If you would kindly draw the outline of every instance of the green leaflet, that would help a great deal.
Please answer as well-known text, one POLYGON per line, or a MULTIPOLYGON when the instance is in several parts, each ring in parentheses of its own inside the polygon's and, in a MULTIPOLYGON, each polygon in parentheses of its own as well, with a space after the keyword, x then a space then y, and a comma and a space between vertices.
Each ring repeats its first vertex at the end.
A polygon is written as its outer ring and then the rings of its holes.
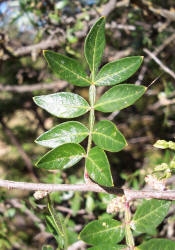
POLYGON ((75 192, 74 196, 73 197, 72 199, 71 197, 70 203, 73 217, 74 215, 75 217, 81 208, 81 204, 82 198, 81 192, 75 192))
POLYGON ((145 93, 146 89, 146 87, 142 86, 138 86, 131 84, 122 84, 113 87, 103 94, 101 98, 99 99, 95 105, 95 109, 99 111, 106 112, 112 112, 123 109, 131 105, 137 100, 145 93))
POLYGON ((53 247, 50 245, 44 245, 43 247, 42 245, 42 250, 53 250, 53 247))
POLYGON ((132 221, 131 220, 131 225, 132 229, 142 233, 151 231, 153 229, 151 228, 156 228, 163 220, 166 215, 167 215, 171 202, 169 201, 153 199, 149 200, 145 200, 141 206, 137 208, 132 221))
POLYGON ((86 74, 83 69, 81 64, 77 61, 68 57, 52 51, 46 50, 44 52, 44 56, 52 70, 59 76, 59 78, 67 81, 77 86, 82 86, 80 87, 89 86, 91 83, 89 78, 86 74))
POLYGON ((96 245, 106 243, 110 244, 114 244, 121 241, 123 239, 124 235, 124 227, 119 221, 111 219, 104 219, 100 220, 95 220, 87 224, 81 232, 80 234, 80 238, 84 241, 89 244, 96 245))
POLYGON ((94 128, 92 135, 93 140, 96 145, 105 150, 112 152, 117 152, 121 150, 127 145, 126 141, 124 137, 120 132, 115 125, 115 124, 110 121, 106 120, 101 120, 103 121, 98 122, 94 128))
POLYGON ((39 136, 35 141, 37 143, 43 146, 47 147, 54 148, 66 143, 79 143, 85 139, 88 135, 89 134, 89 130, 82 124, 79 122, 73 121, 69 121, 71 122, 65 122, 61 124, 56 126, 48 131, 39 136))
POLYGON ((38 168, 42 168, 50 170, 59 169, 65 169, 70 167, 74 165, 78 162, 84 157, 86 152, 85 151, 83 147, 78 144, 72 143, 68 143, 57 147, 54 149, 53 149, 44 155, 36 164, 36 165, 38 168))
POLYGON ((57 235, 61 235, 59 236, 64 237, 65 230, 64 229, 64 224, 62 220, 59 215, 60 214, 56 214, 55 209, 54 211, 53 205, 50 199, 50 197, 48 197, 48 209, 50 213, 51 217, 49 217, 50 219, 50 223, 53 228, 54 228, 57 233, 57 235))
POLYGON ((109 64, 104 65, 98 74, 95 79, 95 85, 100 86, 109 86, 117 84, 122 82, 127 79, 131 76, 137 71, 141 64, 143 60, 143 57, 139 56, 132 56, 134 57, 129 57, 123 58, 113 62, 107 63, 109 64))
POLYGON ((63 247, 64 243, 64 237, 56 225, 52 217, 53 216, 50 216, 46 215, 46 230, 52 234, 57 242, 58 245, 63 247))
POLYGON ((110 245, 112 244, 104 243, 106 244, 101 244, 87 249, 92 250, 118 250, 125 249, 126 250, 127 246, 125 245, 118 245, 114 244, 116 245, 110 245))
POLYGON ((101 17, 94 25, 91 29, 89 33, 86 38, 85 43, 84 51, 86 59, 89 65, 92 75, 92 80, 94 80, 94 77, 100 64, 102 56, 104 51, 105 43, 105 18, 103 17, 101 17))
POLYGON ((96 205, 96 203, 94 199, 92 198, 91 193, 88 193, 86 197, 85 208, 86 212, 90 214, 92 214, 94 209, 95 209, 96 205))
POLYGON ((101 185, 108 186, 112 186, 113 184, 112 177, 110 169, 110 166, 106 155, 104 151, 98 147, 96 146, 90 150, 87 157, 86 158, 86 168, 89 175, 94 181, 101 185))
POLYGON ((84 114, 88 111, 90 107, 86 100, 80 96, 76 94, 64 92, 61 92, 52 94, 48 95, 36 96, 33 99, 36 104, 40 107, 44 109, 51 114, 57 117, 64 118, 72 118, 80 116, 84 114))
POLYGON ((147 241, 140 245, 141 246, 136 247, 136 250, 175 250, 175 241, 166 239, 152 239, 148 241, 147 241))

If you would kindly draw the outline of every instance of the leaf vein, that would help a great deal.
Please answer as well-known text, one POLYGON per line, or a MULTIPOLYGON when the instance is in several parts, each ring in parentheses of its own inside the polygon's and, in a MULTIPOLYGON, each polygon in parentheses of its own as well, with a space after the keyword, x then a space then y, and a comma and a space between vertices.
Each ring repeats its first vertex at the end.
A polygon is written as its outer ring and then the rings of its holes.
MULTIPOLYGON (((108 75, 101 78, 96 81, 95 80, 95 84, 99 82, 100 81, 107 79, 107 78, 115 76, 115 77, 119 74, 120 74, 127 69, 125 68, 121 70, 110 75, 108 73, 108 75)), ((133 64, 126 68, 129 69, 135 65, 137 63, 135 63, 133 64)))

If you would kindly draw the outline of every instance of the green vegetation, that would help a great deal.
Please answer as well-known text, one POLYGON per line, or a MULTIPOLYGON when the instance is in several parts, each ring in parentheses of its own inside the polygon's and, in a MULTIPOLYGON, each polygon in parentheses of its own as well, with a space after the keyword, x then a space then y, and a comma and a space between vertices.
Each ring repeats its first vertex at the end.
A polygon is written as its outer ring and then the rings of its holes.
POLYGON ((0 22, 0 33, 1 39, 0 56, 2 61, 0 79, 0 147, 0 167, 1 179, 20 182, 45 183, 58 184, 87 185, 87 193, 77 189, 75 193, 68 188, 63 192, 10 190, 6 188, 0 190, 0 249, 50 249, 70 249, 77 243, 77 249, 137 249, 175 249, 175 239, 173 234, 174 220, 174 195, 169 195, 167 189, 174 190, 175 157, 174 153, 175 147, 173 130, 174 120, 174 41, 174 14, 171 0, 166 2, 166 6, 160 1, 99 1, 48 1, 20 0, 14 5, 7 1, 0 2, 0 14, 3 18, 0 22), (129 193, 130 190, 146 190, 147 186, 152 192, 145 196, 141 193, 129 193), (99 185, 101 191, 96 193, 95 188, 99 185), (157 58, 152 60, 147 51, 157 58), (150 85, 155 78, 157 83, 150 85), (162 191, 164 198, 160 199, 162 191))

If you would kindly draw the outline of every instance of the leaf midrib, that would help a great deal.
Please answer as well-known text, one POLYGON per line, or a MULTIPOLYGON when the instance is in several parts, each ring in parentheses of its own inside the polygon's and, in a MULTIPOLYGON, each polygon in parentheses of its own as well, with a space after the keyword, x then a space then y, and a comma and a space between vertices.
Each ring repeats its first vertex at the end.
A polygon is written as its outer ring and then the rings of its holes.
MULTIPOLYGON (((89 110, 90 108, 90 106, 79 106, 68 104, 61 103, 61 105, 65 106, 67 109, 67 107, 71 108, 69 107, 74 108, 86 109, 89 110)), ((46 108, 49 106, 44 107, 46 108)), ((52 103, 51 105, 53 105, 52 103)), ((57 104, 58 104, 58 103, 57 102, 57 104)), ((42 107, 42 106, 41 105, 41 107, 42 107)), ((60 108, 61 110, 61 107, 60 108)))
MULTIPOLYGON (((102 172, 101 170, 97 164, 96 165, 95 161, 91 160, 93 159, 91 158, 88 156, 87 155, 87 159, 91 161, 99 170, 100 174, 104 176, 108 184, 108 179, 104 173, 103 174, 103 170, 102 172)), ((110 177, 110 179, 111 179, 111 178, 110 177)))
POLYGON ((71 72, 72 74, 76 75, 78 80, 80 79, 80 78, 89 83, 90 86, 91 82, 82 76, 73 71, 66 67, 62 64, 61 64, 56 61, 55 63, 64 69, 71 72))
POLYGON ((141 217, 136 220, 134 220, 132 221, 136 223, 134 224, 139 223, 137 222, 148 216, 150 216, 150 214, 155 213, 155 211, 167 205, 166 203, 162 205, 153 210, 150 210, 152 211, 148 214, 145 214, 145 215, 141 217))
MULTIPOLYGON (((121 227, 122 229, 123 225, 121 224, 116 226, 115 226, 108 229, 99 231, 94 233, 94 234, 98 234, 111 231, 111 230, 115 229, 119 229, 121 227)), ((86 237, 87 237, 87 236, 86 235, 86 237)))
MULTIPOLYGON (((120 99, 119 98, 114 100, 110 100, 102 103, 97 104, 94 106, 95 108, 101 106, 106 105, 104 104, 114 103, 118 101, 119 100, 124 100, 134 96, 137 94, 132 94, 134 95, 129 95, 125 97, 121 97, 120 99)), ((139 92, 141 92, 140 90, 139 92)))
MULTIPOLYGON (((94 59, 96 52, 96 45, 98 33, 100 29, 101 25, 100 23, 100 26, 98 30, 97 29, 97 34, 95 38, 94 52, 93 55, 93 66, 92 73, 94 74, 92 74, 94 78, 95 70, 95 59, 94 59)), ((94 80, 93 78, 92 80, 94 80)))
POLYGON ((108 74, 107 76, 101 78, 96 81, 95 80, 95 84, 99 82, 99 81, 103 81, 108 78, 114 76, 118 74, 120 74, 127 69, 127 70, 134 66, 134 65, 138 63, 135 63, 130 66, 121 70, 121 71, 116 72, 112 74, 108 74))
POLYGON ((102 135, 100 136, 106 137, 115 142, 117 142, 122 145, 124 144, 119 141, 109 136, 99 132, 94 131, 93 130, 92 135, 95 134, 102 135))
MULTIPOLYGON (((80 154, 78 155, 73 155, 69 157, 63 157, 57 158, 53 160, 48 161, 44 161, 44 163, 50 163, 54 162, 55 161, 67 159, 70 159, 78 157, 82 157, 82 158, 86 156, 82 153, 80 156, 80 154)), ((39 163, 42 164, 43 164, 43 163, 39 163)))
MULTIPOLYGON (((76 136, 77 135, 78 136, 83 135, 87 135, 90 133, 86 132, 83 132, 81 133, 72 134, 71 132, 71 136, 76 136)), ((56 137, 42 140, 38 140, 39 141, 44 141, 53 140, 58 137, 64 137, 60 135, 56 135, 56 137)), ((36 140, 36 141, 37 141, 37 140, 36 140)))

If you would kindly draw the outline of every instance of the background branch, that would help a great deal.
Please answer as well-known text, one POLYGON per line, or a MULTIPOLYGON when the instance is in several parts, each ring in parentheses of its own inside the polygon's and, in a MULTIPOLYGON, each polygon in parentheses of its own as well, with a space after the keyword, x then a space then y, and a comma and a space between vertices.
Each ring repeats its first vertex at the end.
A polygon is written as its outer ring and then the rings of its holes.
POLYGON ((142 50, 151 57, 164 71, 170 75, 175 79, 175 73, 165 65, 156 57, 154 53, 153 53, 147 49, 146 48, 142 50))
POLYGON ((24 161, 30 174, 33 181, 37 181, 37 179, 33 171, 33 165, 31 161, 29 156, 27 154, 23 149, 19 142, 18 141, 16 137, 13 133, 10 128, 8 128, 4 121, 1 118, 0 120, 0 124, 2 125, 4 132, 10 140, 12 144, 16 147, 21 157, 24 161))
POLYGON ((38 51, 49 48, 54 48, 54 47, 59 45, 60 43, 61 42, 57 39, 48 39, 48 40, 40 42, 40 43, 34 45, 26 46, 21 47, 17 49, 13 52, 15 56, 20 56, 24 55, 29 54, 34 51, 38 51))
POLYGON ((44 232, 45 231, 45 227, 41 220, 33 213, 32 212, 31 210, 26 207, 24 209, 24 204, 23 204, 17 199, 12 199, 8 200, 8 204, 9 202, 13 207, 18 209, 22 209, 24 214, 26 214, 35 224, 36 222, 38 226, 40 230, 40 231, 44 232))
MULTIPOLYGON (((156 56, 166 48, 166 46, 167 46, 172 42, 175 40, 175 36, 174 32, 171 36, 166 39, 165 40, 162 44, 153 51, 153 54, 156 56)), ((145 58, 144 61, 143 67, 141 69, 140 73, 138 77, 138 80, 136 82, 137 85, 140 85, 144 77, 148 67, 148 63, 150 62, 152 58, 149 56, 145 58)))
POLYGON ((38 83, 30 85, 24 85, 20 86, 16 85, 0 85, 0 91, 7 91, 21 93, 27 92, 31 92, 39 90, 47 90, 55 88, 62 89, 64 88, 69 84, 65 81, 61 80, 50 83, 38 83))
POLYGON ((61 191, 73 191, 88 192, 88 191, 100 193, 106 193, 118 195, 125 195, 128 201, 134 200, 136 199, 151 198, 160 199, 171 200, 175 200, 175 190, 157 191, 159 190, 139 190, 141 191, 136 190, 132 190, 113 187, 108 187, 100 186, 97 184, 66 184, 55 184, 35 183, 21 182, 17 182, 6 180, 0 180, 0 187, 2 187, 10 189, 16 189, 32 191, 46 191, 50 192, 61 191))

